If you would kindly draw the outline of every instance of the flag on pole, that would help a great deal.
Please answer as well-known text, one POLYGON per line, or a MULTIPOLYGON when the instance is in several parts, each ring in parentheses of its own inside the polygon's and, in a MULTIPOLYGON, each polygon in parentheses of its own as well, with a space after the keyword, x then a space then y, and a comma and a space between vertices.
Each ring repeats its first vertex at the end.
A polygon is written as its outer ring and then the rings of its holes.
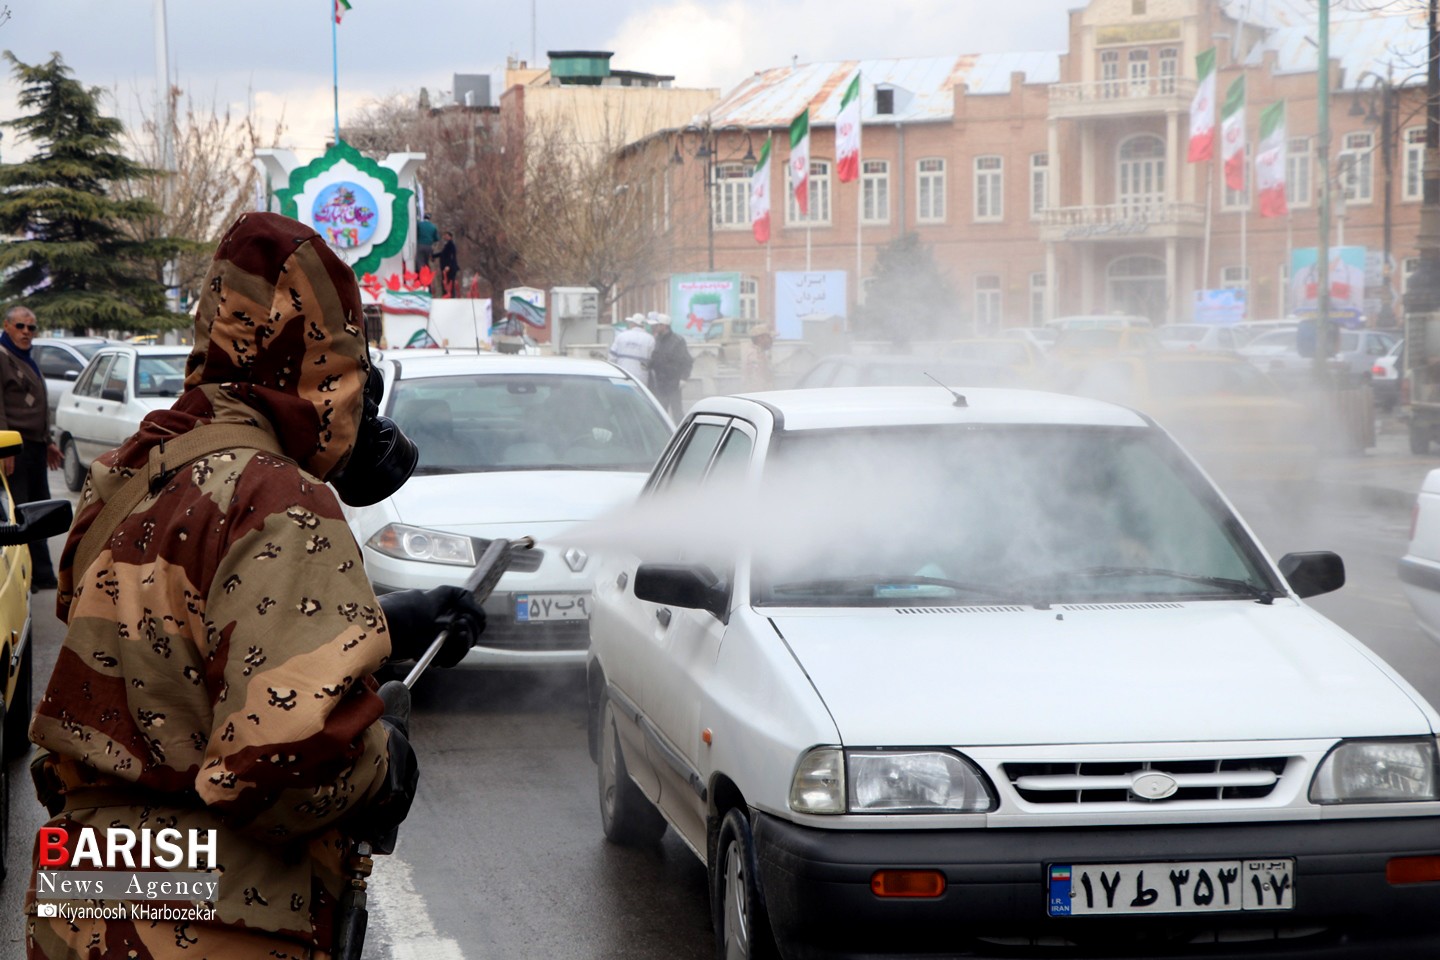
POLYGON ((1198 85, 1190 109, 1190 136, 1187 161, 1196 162, 1211 159, 1213 155, 1213 146, 1215 125, 1216 77, 1216 49, 1212 48, 1196 56, 1198 85))
POLYGON ((341 23, 344 15, 351 9, 351 3, 347 0, 334 0, 334 15, 336 24, 341 23))
POLYGON ((546 309, 516 295, 510 298, 506 310, 506 319, 515 319, 538 329, 544 329, 546 325, 546 309))
POLYGON ((755 169, 752 174, 750 188, 750 212, 752 228, 756 241, 763 244, 768 242, 770 237, 770 191, 771 169, 770 158, 771 138, 767 137, 755 169))
POLYGON ((381 304, 382 312, 387 314, 426 317, 430 316, 432 299, 428 290, 418 290, 387 288, 381 292, 381 304))
POLYGON ((792 188, 800 215, 808 217, 808 197, 810 142, 809 131, 809 116, 807 107, 790 125, 790 165, 792 188))
POLYGON ((1286 136, 1285 105, 1283 100, 1272 105, 1262 112, 1260 119, 1260 137, 1256 160, 1256 176, 1260 216, 1265 217, 1281 217, 1288 213, 1286 190, 1287 142, 1286 136))
POLYGON ((842 99, 836 126, 837 154, 837 175, 841 183, 859 180, 861 139, 860 76, 858 70, 842 99))
POLYGON ((1232 82, 1228 90, 1221 113, 1222 156, 1224 167, 1224 179, 1226 186, 1235 191, 1244 191, 1246 184, 1245 77, 1243 73, 1232 82))

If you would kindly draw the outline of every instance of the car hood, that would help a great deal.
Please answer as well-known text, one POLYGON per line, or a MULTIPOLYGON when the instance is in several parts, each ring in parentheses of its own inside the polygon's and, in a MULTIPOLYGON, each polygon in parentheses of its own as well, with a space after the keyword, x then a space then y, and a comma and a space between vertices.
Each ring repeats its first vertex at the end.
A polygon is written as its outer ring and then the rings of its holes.
POLYGON ((845 745, 991 745, 1293 739, 1421 734, 1431 730, 1430 716, 1413 690, 1347 633, 1304 606, 1284 598, 1269 606, 1247 601, 994 608, 882 609, 773 612, 772 619, 831 713, 845 745))
POLYGON ((393 519, 406 524, 474 536, 494 536, 493 528, 500 525, 570 523, 592 519, 616 507, 635 500, 649 474, 633 472, 557 470, 551 471, 518 471, 414 476, 389 500, 393 519))

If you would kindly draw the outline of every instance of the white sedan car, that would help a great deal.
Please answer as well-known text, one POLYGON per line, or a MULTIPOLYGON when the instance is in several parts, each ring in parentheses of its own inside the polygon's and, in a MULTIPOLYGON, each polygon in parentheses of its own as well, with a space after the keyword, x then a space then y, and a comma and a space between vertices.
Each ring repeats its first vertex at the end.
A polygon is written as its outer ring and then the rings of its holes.
POLYGON ((1301 599, 1341 587, 1344 566, 1333 552, 1292 554, 1274 563, 1191 459, 1148 417, 1108 403, 1041 393, 933 387, 780 392, 704 399, 691 410, 657 465, 637 508, 675 536, 607 552, 597 574, 588 680, 602 828, 616 842, 652 841, 670 825, 707 866, 720 957, 982 956, 1436 956, 1440 943, 1440 779, 1436 711, 1387 664, 1301 599))
POLYGON ((142 419, 153 410, 169 408, 184 389, 185 364, 191 348, 184 346, 142 346, 115 343, 96 351, 76 381, 73 390, 61 399, 56 409, 54 436, 64 456, 63 474, 69 490, 80 491, 92 460, 120 444, 137 430, 142 419))
POLYGON ((394 495, 370 507, 344 507, 347 520, 363 550, 367 571, 377 592, 462 583, 491 539, 535 537, 537 548, 517 552, 485 606, 488 624, 479 644, 463 663, 473 666, 582 666, 585 661, 594 564, 586 548, 564 542, 564 531, 633 501, 672 431, 672 423, 651 394, 625 371, 603 360, 393 350, 377 362, 386 383, 382 408, 418 446, 419 462, 415 475, 394 495))

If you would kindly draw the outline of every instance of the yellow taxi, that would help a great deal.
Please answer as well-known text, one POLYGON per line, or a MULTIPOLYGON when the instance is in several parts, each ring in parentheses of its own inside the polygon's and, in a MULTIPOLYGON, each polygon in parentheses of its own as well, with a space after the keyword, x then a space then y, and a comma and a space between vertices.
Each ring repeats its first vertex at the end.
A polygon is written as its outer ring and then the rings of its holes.
POLYGON ((1163 349, 1163 345, 1152 329, 1138 326, 1061 327, 1055 343, 1047 352, 1045 360, 1045 373, 1053 388, 1071 392, 1090 366, 1096 362, 1121 356, 1149 353, 1163 349))
MULTIPOLYGON (((6 668, 2 688, 3 733, 0 737, 0 879, 4 876, 3 856, 8 828, 8 786, 5 782, 6 762, 28 749, 28 729, 31 717, 32 656, 31 563, 27 544, 66 532, 71 522, 72 506, 67 500, 50 500, 17 505, 13 502, 8 484, 0 470, 0 545, 0 652, 6 668)), ((0 429, 0 458, 19 455, 23 448, 19 432, 0 429)))
POLYGON ((1305 406, 1284 396, 1266 374, 1232 353, 1161 352, 1100 360, 1089 364, 1069 392, 1126 405, 1152 417, 1172 434, 1223 487, 1228 482, 1266 481, 1280 482, 1310 478, 1318 460, 1314 418, 1305 406))

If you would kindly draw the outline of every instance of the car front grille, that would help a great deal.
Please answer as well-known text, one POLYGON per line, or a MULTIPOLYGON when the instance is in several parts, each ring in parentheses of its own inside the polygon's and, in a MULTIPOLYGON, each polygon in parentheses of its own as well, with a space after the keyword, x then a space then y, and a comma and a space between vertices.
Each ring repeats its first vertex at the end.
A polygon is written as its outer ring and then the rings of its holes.
POLYGON ((1045 805, 1123 803, 1161 804, 1185 801, 1216 802, 1262 799, 1271 795, 1283 778, 1291 759, 1284 757, 1225 759, 1080 762, 1007 762, 1001 767, 1015 793, 1026 802, 1045 805), (1135 791, 1137 784, 1148 774, 1163 774, 1175 782, 1174 793, 1152 800, 1135 791))
POLYGON ((478 646, 515 651, 577 651, 587 649, 589 641, 588 620, 539 621, 517 622, 513 618, 489 615, 478 646))

